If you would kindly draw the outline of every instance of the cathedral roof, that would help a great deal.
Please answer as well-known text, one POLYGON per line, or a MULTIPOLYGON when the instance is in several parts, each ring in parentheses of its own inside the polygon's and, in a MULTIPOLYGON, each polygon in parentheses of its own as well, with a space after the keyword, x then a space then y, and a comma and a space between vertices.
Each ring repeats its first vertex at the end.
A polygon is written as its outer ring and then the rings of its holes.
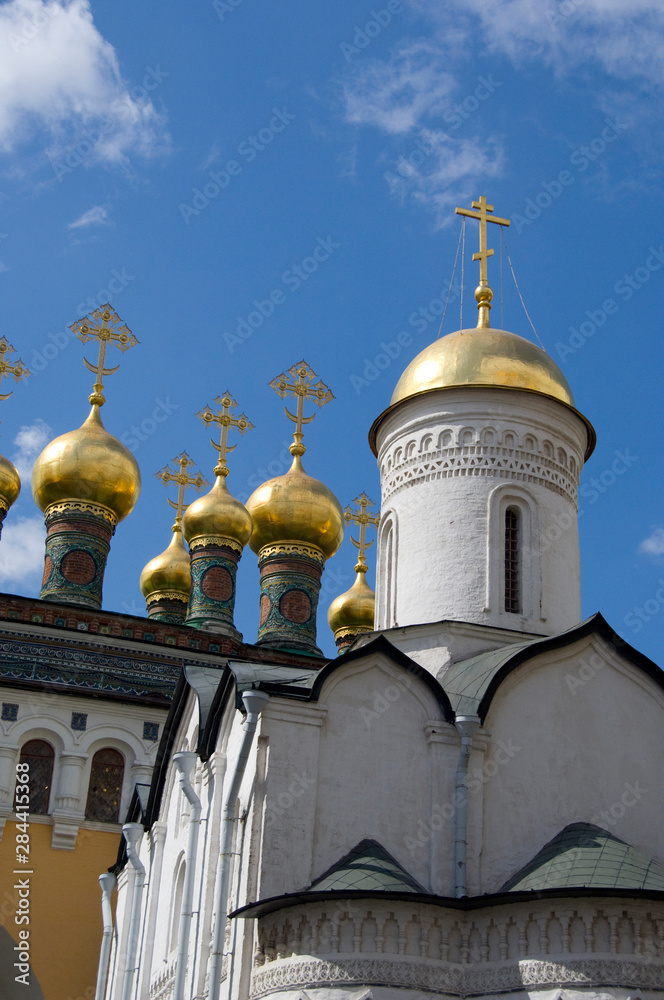
POLYGON ((333 891, 345 893, 349 891, 375 891, 425 893, 424 889, 377 841, 365 839, 312 883, 309 890, 313 892, 333 891))
POLYGON ((571 888, 664 890, 664 866, 603 829, 588 823, 576 823, 566 827, 544 846, 534 858, 502 886, 501 892, 512 892, 571 888))
POLYGON ((391 405, 433 389, 466 386, 504 387, 524 389, 554 398, 574 408, 574 399, 569 385, 560 369, 545 351, 523 337, 503 330, 485 328, 460 330, 439 338, 422 350, 403 372, 392 395, 391 405))
POLYGON ((660 687, 664 688, 664 673, 655 663, 635 649, 615 633, 599 612, 577 625, 557 635, 527 640, 482 653, 468 659, 454 663, 444 675, 443 683, 456 715, 477 715, 484 721, 495 693, 502 682, 516 667, 541 653, 564 647, 593 634, 599 636, 621 656, 627 659, 650 676, 660 687))

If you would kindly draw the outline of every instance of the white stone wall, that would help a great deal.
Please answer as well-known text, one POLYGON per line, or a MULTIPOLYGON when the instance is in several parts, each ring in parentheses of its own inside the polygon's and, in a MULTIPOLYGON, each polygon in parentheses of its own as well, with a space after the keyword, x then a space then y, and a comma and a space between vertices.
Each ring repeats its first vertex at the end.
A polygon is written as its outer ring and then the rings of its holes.
POLYGON ((565 826, 577 822, 591 822, 664 864, 664 828, 662 824, 661 762, 664 757, 664 730, 661 723, 664 700, 663 691, 603 642, 591 637, 563 650, 543 654, 516 669, 498 689, 485 723, 492 736, 486 759, 492 758, 501 742, 513 751, 483 783, 480 791, 469 798, 469 836, 474 863, 469 866, 469 893, 495 892, 565 826))
MULTIPOLYGON (((273 696, 263 710, 239 797, 229 911, 257 900, 302 890, 364 838, 376 839, 432 894, 454 896, 455 773, 461 740, 424 680, 376 653, 339 666, 323 684, 318 702, 306 703, 273 696)), ((315 920, 289 909, 261 921, 262 939, 257 941, 255 920, 234 920, 228 924, 222 998, 283 995, 302 988, 310 1000, 335 997, 334 989, 355 984, 353 998, 380 965, 380 981, 416 993, 541 996, 560 982, 589 996, 625 1000, 627 993, 599 991, 591 984, 633 982, 643 991, 664 989, 661 960, 664 914, 652 915, 650 902, 562 900, 478 912, 435 914, 429 905, 374 901, 319 910, 315 920)), ((600 640, 590 637, 566 649, 544 653, 516 669, 498 689, 484 726, 476 732, 470 760, 468 810, 468 895, 493 893, 568 823, 593 821, 657 860, 664 861, 659 775, 664 743, 661 721, 664 698, 653 682, 600 640), (621 800, 628 785, 641 789, 634 804, 625 808, 621 800)), ((174 983, 174 900, 178 871, 188 838, 187 813, 171 767, 158 822, 140 846, 151 884, 144 908, 139 1000, 169 1000, 174 983)), ((214 756, 196 769, 196 787, 203 804, 186 996, 205 996, 214 918, 214 883, 219 860, 220 811, 242 737, 242 717, 233 704, 228 707, 214 756)), ((192 693, 173 750, 194 746, 199 721, 192 693)), ((126 938, 130 873, 123 873, 118 910, 118 948, 126 938)), ((119 1000, 121 981, 116 975, 108 1000, 119 1000)))
POLYGON ((303 889, 365 838, 381 843, 428 891, 453 893, 453 841, 449 830, 429 829, 432 803, 452 801, 459 738, 455 728, 443 720, 441 708, 423 681, 376 654, 337 669, 325 683, 318 702, 304 707, 275 697, 265 711, 262 731, 269 742, 269 764, 265 787, 264 843, 258 899, 303 889), (427 830, 422 846, 418 845, 424 824, 427 830), (436 857, 437 851, 447 859, 443 865, 436 857))
POLYGON ((580 621, 580 578, 577 517, 577 493, 587 435, 585 423, 564 404, 532 393, 494 389, 457 388, 432 392, 405 402, 384 419, 377 436, 382 498, 377 560, 376 625, 378 629, 451 619, 552 635, 580 621), (521 614, 508 613, 504 608, 504 515, 506 506, 517 506, 522 514, 521 614))

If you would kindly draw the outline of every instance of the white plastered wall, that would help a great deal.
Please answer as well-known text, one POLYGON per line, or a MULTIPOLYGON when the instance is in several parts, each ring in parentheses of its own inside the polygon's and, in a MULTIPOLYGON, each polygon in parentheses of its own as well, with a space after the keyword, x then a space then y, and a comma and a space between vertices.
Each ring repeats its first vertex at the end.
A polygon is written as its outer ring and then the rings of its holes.
POLYGON ((404 402, 385 418, 377 434, 383 521, 378 539, 376 628, 385 628, 451 619, 543 634, 555 634, 572 626, 580 620, 580 576, 577 513, 578 482, 587 440, 586 424, 568 406, 538 394, 521 391, 471 387, 440 390, 404 402), (520 614, 505 612, 502 573, 504 562, 504 509, 508 502, 519 507, 523 515, 521 572, 522 606, 520 614))
POLYGON ((275 697, 265 711, 261 728, 269 743, 269 763, 267 771, 263 854, 258 899, 303 889, 365 838, 377 840, 426 888, 436 892, 453 892, 453 835, 451 826, 440 829, 437 822, 431 823, 433 804, 452 801, 459 740, 455 728, 443 720, 443 710, 422 680, 381 655, 372 654, 336 669, 323 685, 318 702, 301 706, 275 697), (450 863, 439 864, 442 856, 450 863))
POLYGON ((664 693, 649 677, 600 639, 590 637, 570 647, 545 653, 516 668, 499 687, 484 722, 492 737, 485 759, 493 759, 502 744, 511 750, 494 775, 487 775, 480 792, 469 797, 471 854, 477 859, 470 888, 473 893, 495 892, 567 824, 587 821, 605 829, 648 855, 664 863, 664 834, 661 823, 661 764, 664 754, 664 732, 661 725, 664 693))

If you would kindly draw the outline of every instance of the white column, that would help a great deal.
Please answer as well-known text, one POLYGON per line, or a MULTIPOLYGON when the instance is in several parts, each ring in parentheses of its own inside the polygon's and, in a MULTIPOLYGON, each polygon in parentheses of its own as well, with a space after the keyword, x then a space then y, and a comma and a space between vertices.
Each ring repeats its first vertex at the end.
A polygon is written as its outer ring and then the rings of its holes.
POLYGON ((88 758, 87 755, 81 755, 66 753, 61 753, 59 760, 59 772, 57 788, 54 803, 53 813, 60 816, 65 815, 81 820, 84 808, 81 804, 82 792, 82 773, 88 758))
POLYGON ((10 812, 12 809, 15 784, 15 764, 18 759, 19 751, 18 747, 4 746, 0 746, 0 811, 5 811, 10 812))
POLYGON ((147 903, 146 920, 140 964, 141 966, 139 991, 138 996, 146 999, 150 994, 155 937, 155 932, 158 914, 164 847, 167 830, 167 824, 163 822, 157 822, 152 827, 149 834, 150 863, 149 868, 149 895, 147 903))

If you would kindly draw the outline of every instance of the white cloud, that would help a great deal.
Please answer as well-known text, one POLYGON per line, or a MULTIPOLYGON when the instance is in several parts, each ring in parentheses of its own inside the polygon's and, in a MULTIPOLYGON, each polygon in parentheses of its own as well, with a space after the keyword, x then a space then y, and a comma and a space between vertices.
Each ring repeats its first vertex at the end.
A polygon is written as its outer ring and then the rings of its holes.
POLYGON ((121 76, 115 50, 101 35, 93 23, 89 0, 11 0, 0 5, 0 150, 8 151, 37 134, 46 134, 51 159, 61 157, 78 144, 81 148, 80 156, 86 163, 104 162, 125 163, 129 152, 151 155, 166 143, 163 121, 146 94, 136 96, 136 87, 131 93, 121 76))
POLYGON ((107 221, 107 210, 101 206, 95 206, 82 214, 75 222, 68 223, 68 229, 71 230, 95 224, 105 224, 107 221))
POLYGON ((452 27, 463 32, 466 42, 481 40, 489 50, 502 52, 516 62, 533 59, 551 65, 560 73, 594 62, 608 73, 622 79, 639 77, 655 84, 664 84, 664 68, 661 57, 664 40, 664 12, 660 0, 556 0, 544 3, 540 0, 449 0, 443 5, 437 0, 410 0, 411 5, 432 19, 446 35, 452 27))
POLYGON ((664 528, 658 528, 652 532, 650 536, 642 541, 639 546, 639 552, 654 556, 664 556, 664 528))
POLYGON ((409 197, 415 201, 434 209, 439 227, 450 224, 454 217, 453 209, 457 203, 472 200, 477 182, 481 179, 493 177, 502 174, 504 158, 501 146, 495 140, 465 139, 453 139, 443 131, 422 129, 413 150, 398 159, 396 173, 387 175, 388 184, 392 193, 404 200, 409 197))
POLYGON ((0 543, 0 583, 5 591, 8 586, 36 583, 41 579, 44 564, 45 528, 42 517, 25 518, 25 517, 12 518, 10 511, 3 527, 0 543))
POLYGON ((23 487, 29 487, 34 462, 39 454, 52 437, 52 430, 42 419, 37 418, 34 424, 22 426, 14 439, 14 445, 19 449, 12 457, 12 461, 19 473, 23 487))
POLYGON ((376 60, 369 62, 344 81, 343 88, 347 119, 351 124, 373 125, 391 134, 402 134, 414 128, 424 119, 438 113, 447 105, 456 85, 454 77, 443 68, 444 53, 431 43, 421 41, 406 44, 397 52, 389 63, 376 60))

